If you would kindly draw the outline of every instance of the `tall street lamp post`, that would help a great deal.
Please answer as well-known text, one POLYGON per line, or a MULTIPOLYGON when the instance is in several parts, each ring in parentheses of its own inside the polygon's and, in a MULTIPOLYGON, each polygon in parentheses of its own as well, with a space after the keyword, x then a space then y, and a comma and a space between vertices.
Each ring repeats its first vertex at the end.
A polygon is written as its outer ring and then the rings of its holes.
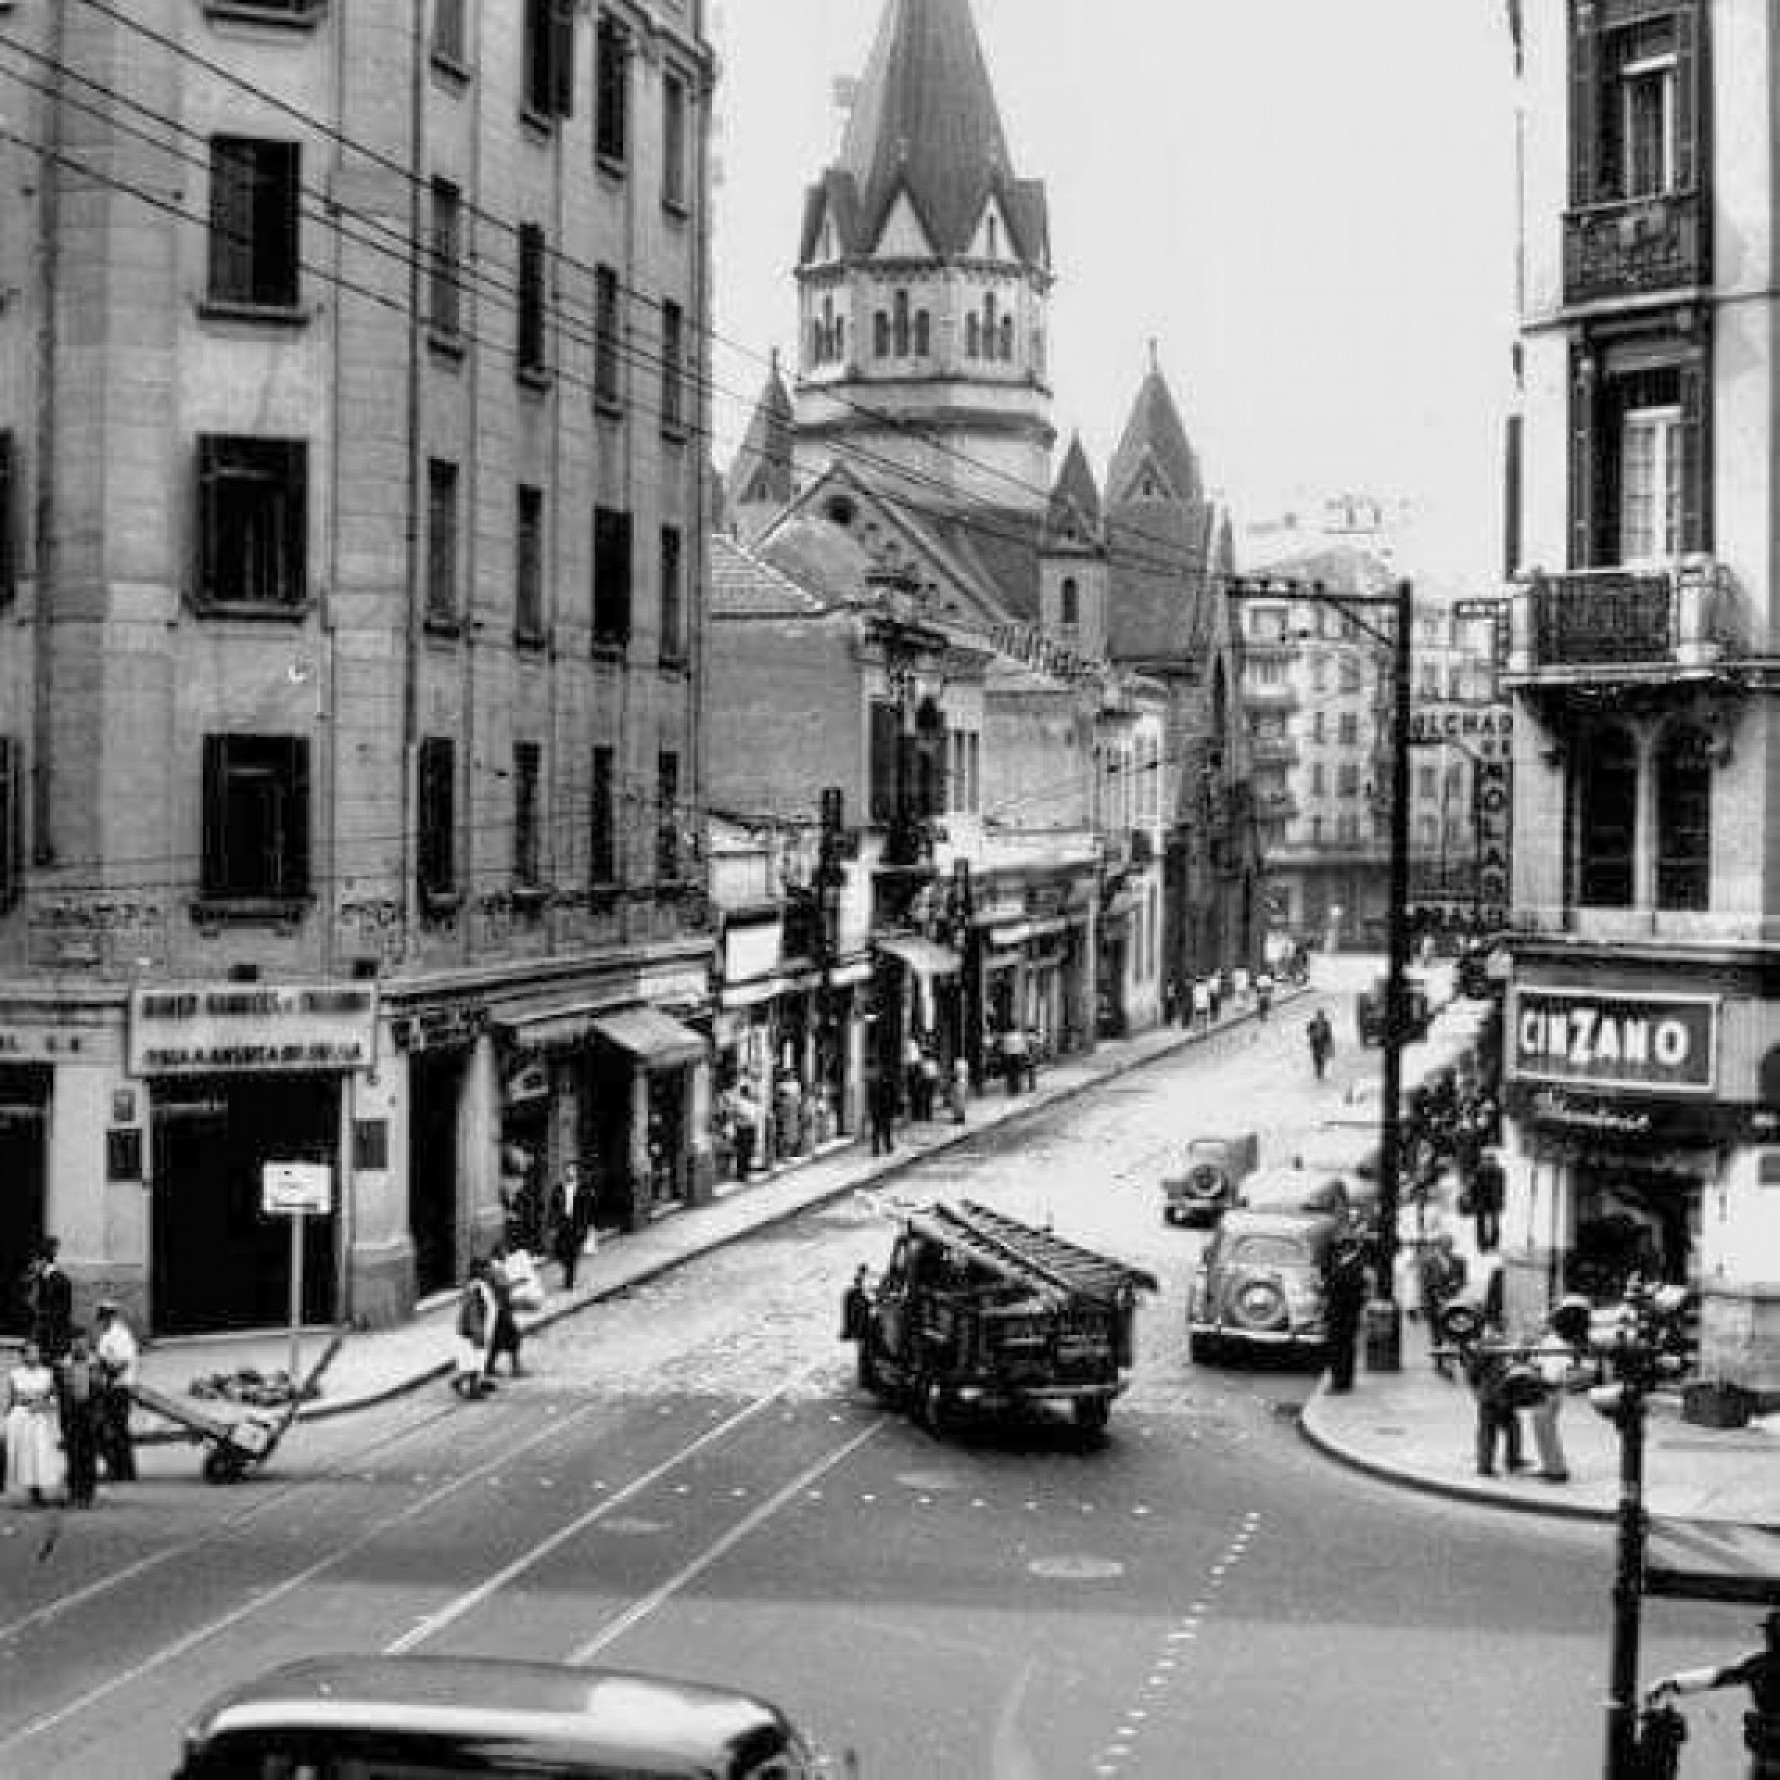
POLYGON ((1392 1372, 1401 1370, 1401 1310, 1395 1292, 1402 1139, 1402 1053, 1408 1034, 1407 1003, 1413 585, 1401 579, 1390 594, 1337 593, 1318 582, 1237 577, 1226 583, 1227 596, 1238 600, 1270 599, 1333 607, 1391 653, 1390 775, 1391 791, 1387 909, 1387 945, 1375 1296, 1366 1313, 1366 1357, 1369 1371, 1392 1372), (1388 609, 1392 615, 1390 631, 1358 615, 1362 609, 1388 609))

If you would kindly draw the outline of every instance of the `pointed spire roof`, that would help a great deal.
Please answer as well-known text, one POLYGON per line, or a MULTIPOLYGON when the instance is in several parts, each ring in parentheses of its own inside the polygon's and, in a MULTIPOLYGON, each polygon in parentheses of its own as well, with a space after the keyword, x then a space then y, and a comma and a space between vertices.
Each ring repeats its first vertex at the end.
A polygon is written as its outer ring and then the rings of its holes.
POLYGON ((793 493, 793 403, 781 370, 777 349, 772 354, 771 368, 728 479, 730 499, 739 506, 766 502, 788 504, 793 493))
POLYGON ((1037 264, 1044 255, 1045 206, 1042 185, 1013 177, 1007 143, 969 0, 888 0, 876 43, 854 105, 837 170, 851 178, 866 248, 874 241, 898 192, 906 190, 939 253, 966 252, 985 200, 992 191, 1001 196, 1021 256, 1037 264))
POLYGON ((1093 544, 1100 542, 1102 522, 1100 494, 1078 432, 1073 435, 1061 469, 1051 492, 1046 523, 1047 539, 1093 544))
POLYGON ((1106 489, 1109 506, 1136 499, 1170 500, 1195 505, 1204 500, 1199 464, 1188 439, 1175 402, 1161 368, 1155 342, 1151 343, 1151 365, 1141 386, 1125 430, 1113 458, 1106 489))

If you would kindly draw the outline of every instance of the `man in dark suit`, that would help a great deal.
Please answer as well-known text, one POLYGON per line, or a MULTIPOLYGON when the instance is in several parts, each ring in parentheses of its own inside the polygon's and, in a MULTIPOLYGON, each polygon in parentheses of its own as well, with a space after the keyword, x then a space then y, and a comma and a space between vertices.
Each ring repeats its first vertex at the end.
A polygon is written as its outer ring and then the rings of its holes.
POLYGON ((582 1180, 578 1163, 571 1159, 565 1165, 551 1196, 550 1217, 552 1253, 561 1266, 564 1290, 573 1290, 579 1261, 592 1225, 594 1209, 594 1195, 590 1184, 582 1180))
POLYGON ((29 1280, 30 1335, 40 1349, 44 1363, 53 1367, 59 1364, 69 1349, 73 1324, 71 1283, 59 1265, 59 1241, 47 1236, 42 1243, 29 1280))

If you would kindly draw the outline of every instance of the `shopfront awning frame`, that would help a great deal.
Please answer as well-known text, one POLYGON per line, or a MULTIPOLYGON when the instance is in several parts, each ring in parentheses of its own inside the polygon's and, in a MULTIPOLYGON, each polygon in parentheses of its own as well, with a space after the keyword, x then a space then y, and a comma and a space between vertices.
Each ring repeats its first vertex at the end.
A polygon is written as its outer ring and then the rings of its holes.
POLYGON ((627 1053, 646 1068, 663 1069, 686 1066, 705 1059, 710 1049, 703 1035, 658 1008, 644 1005, 602 1014, 591 1022, 591 1034, 627 1053))
POLYGON ((956 951, 919 935, 890 935, 878 939, 874 942, 879 952, 895 958, 918 976, 931 979, 956 976, 962 970, 962 959, 956 951))

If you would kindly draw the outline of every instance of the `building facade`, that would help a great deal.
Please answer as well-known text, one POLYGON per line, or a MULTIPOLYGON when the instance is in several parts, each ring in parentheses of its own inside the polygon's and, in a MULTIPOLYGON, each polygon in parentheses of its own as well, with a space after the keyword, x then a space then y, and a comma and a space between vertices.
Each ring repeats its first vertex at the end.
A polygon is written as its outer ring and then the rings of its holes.
POLYGON ((703 1037, 710 945, 699 848, 706 327, 709 313, 707 124, 713 71, 699 0, 471 7, 149 2, 126 10, 21 7, 0 20, 6 46, 59 73, 9 107, 8 177, 34 198, 7 210, 8 259, 29 268, 0 313, 7 573, 0 613, 0 1273, 12 1278, 37 1234, 53 1230, 83 1298, 103 1288, 157 1333, 276 1322, 285 1304, 284 1227, 260 1208, 267 1163, 325 1163, 330 1210, 309 1220, 311 1317, 383 1323, 459 1279, 466 1261, 574 1155, 594 1169, 602 1223, 623 1229, 709 1181, 703 1037))
POLYGON ((1506 1016, 1511 1195, 1505 1247, 1519 1304, 1534 1307, 1566 1287, 1608 1293, 1635 1267, 1693 1286, 1699 1295, 1698 1364, 1703 1375, 1771 1391, 1780 1380, 1780 1075, 1780 853, 1774 842, 1776 450, 1776 184, 1771 155, 1780 45, 1771 9, 1730 0, 1598 0, 1526 10, 1519 31, 1523 146, 1523 563, 1515 583, 1509 685, 1515 701, 1514 963, 1506 1016))

